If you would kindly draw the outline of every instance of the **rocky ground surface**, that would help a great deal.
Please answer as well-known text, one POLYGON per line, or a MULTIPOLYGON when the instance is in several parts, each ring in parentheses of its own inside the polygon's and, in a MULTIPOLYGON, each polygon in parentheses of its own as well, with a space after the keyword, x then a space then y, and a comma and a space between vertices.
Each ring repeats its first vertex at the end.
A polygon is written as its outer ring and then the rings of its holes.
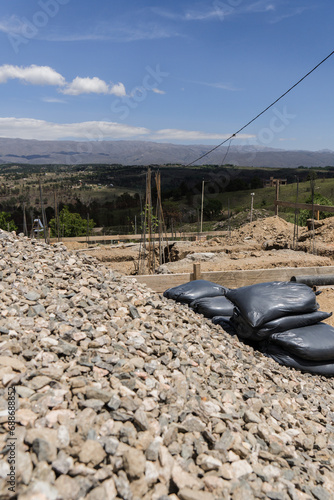
POLYGON ((245 345, 187 307, 166 299, 130 278, 121 276, 84 253, 70 253, 62 243, 52 246, 1 231, 0 241, 0 498, 24 500, 114 500, 229 500, 267 499, 276 500, 331 500, 334 489, 334 379, 306 374, 281 366, 245 345), (15 464, 15 491, 9 491, 12 459, 15 464), (14 388, 16 394, 14 428, 7 408, 12 410, 14 388))

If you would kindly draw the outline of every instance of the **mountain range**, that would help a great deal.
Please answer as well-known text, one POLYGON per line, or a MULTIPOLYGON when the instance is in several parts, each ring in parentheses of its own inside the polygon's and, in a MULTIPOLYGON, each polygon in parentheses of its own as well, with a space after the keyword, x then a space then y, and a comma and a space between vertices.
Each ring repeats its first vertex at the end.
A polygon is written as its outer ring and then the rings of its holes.
POLYGON ((0 163, 7 164, 23 163, 30 164, 92 164, 96 163, 130 165, 178 164, 185 165, 192 163, 199 165, 204 164, 230 164, 238 166, 285 168, 334 166, 334 151, 330 150, 313 151, 301 150, 287 150, 256 146, 233 146, 229 148, 222 146, 198 161, 194 161, 210 150, 212 146, 202 145, 184 145, 139 141, 88 141, 84 142, 64 140, 54 141, 46 141, 0 138, 0 163))

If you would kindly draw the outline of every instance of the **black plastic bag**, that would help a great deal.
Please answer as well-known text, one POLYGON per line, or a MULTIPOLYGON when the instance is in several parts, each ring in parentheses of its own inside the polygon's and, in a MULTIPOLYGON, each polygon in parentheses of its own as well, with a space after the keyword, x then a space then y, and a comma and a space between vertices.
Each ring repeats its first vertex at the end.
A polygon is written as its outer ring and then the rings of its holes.
POLYGON ((221 295, 223 297, 228 289, 222 286, 206 280, 195 280, 172 288, 167 289, 163 294, 166 298, 172 299, 179 302, 189 304, 195 300, 204 297, 211 297, 221 295))
POLYGON ((231 323, 230 319, 232 319, 228 316, 216 316, 212 318, 212 322, 216 325, 220 325, 224 330, 225 331, 231 335, 237 335, 237 333, 234 327, 231 323))
POLYGON ((300 328, 293 329, 283 332, 273 334, 270 338, 270 342, 278 345, 293 355, 303 359, 314 361, 325 361, 332 360, 334 363, 334 328, 326 323, 317 323, 317 324, 300 328))
POLYGON ((261 352, 267 356, 273 359, 280 364, 286 366, 305 372, 326 376, 334 376, 334 360, 322 361, 312 361, 303 359, 295 355, 290 353, 286 350, 279 346, 271 343, 265 343, 265 345, 261 348, 261 352))
POLYGON ((231 301, 224 296, 220 295, 220 296, 209 297, 207 296, 196 300, 190 303, 190 307, 196 312, 202 314, 208 318, 212 318, 215 316, 227 316, 231 317, 235 306, 231 301))
POLYGON ((303 314, 316 311, 318 307, 315 294, 311 288, 304 284, 291 282, 267 282, 243 287, 233 290, 227 290, 226 295, 238 308, 244 319, 253 327, 260 327, 266 323, 275 319, 289 315, 303 314))
POLYGON ((250 326, 244 318, 240 314, 236 307, 234 313, 231 319, 231 323, 236 330, 239 337, 246 338, 256 341, 260 341, 269 337, 273 334, 297 328, 305 327, 310 325, 314 325, 330 317, 332 313, 317 311, 305 314, 291 315, 276 319, 266 323, 259 328, 254 328, 250 326))

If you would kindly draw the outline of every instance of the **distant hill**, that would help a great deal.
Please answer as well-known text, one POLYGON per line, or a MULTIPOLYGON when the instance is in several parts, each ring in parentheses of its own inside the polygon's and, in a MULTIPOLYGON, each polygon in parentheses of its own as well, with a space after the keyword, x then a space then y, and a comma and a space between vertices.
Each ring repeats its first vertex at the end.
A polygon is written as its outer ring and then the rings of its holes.
MULTIPOLYGON (((69 141, 45 141, 14 139, 0 138, 0 163, 55 164, 106 163, 128 165, 177 164, 186 165, 210 150, 210 146, 200 145, 181 145, 140 141, 93 141, 89 142, 69 141)), ((334 151, 329 150, 313 151, 295 150, 295 151, 252 146, 231 146, 224 163, 242 166, 285 168, 302 166, 309 167, 315 167, 334 166, 334 151)), ((222 146, 196 164, 220 164, 224 159, 227 148, 222 146)))

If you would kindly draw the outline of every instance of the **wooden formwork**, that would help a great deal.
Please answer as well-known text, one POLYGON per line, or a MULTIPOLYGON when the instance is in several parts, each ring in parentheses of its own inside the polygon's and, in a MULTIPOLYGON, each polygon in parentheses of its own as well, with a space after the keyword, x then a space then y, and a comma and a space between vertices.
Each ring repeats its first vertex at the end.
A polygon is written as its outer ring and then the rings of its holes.
POLYGON ((154 275, 144 275, 130 276, 135 279, 140 283, 144 283, 150 288, 157 292, 163 292, 167 289, 190 281, 194 279, 204 279, 231 288, 236 288, 263 282, 278 281, 290 281, 291 277, 296 276, 312 275, 316 276, 330 274, 334 274, 334 266, 306 267, 295 268, 287 267, 267 269, 245 270, 222 271, 206 272, 201 272, 200 264, 194 264, 193 272, 189 273, 154 275))

